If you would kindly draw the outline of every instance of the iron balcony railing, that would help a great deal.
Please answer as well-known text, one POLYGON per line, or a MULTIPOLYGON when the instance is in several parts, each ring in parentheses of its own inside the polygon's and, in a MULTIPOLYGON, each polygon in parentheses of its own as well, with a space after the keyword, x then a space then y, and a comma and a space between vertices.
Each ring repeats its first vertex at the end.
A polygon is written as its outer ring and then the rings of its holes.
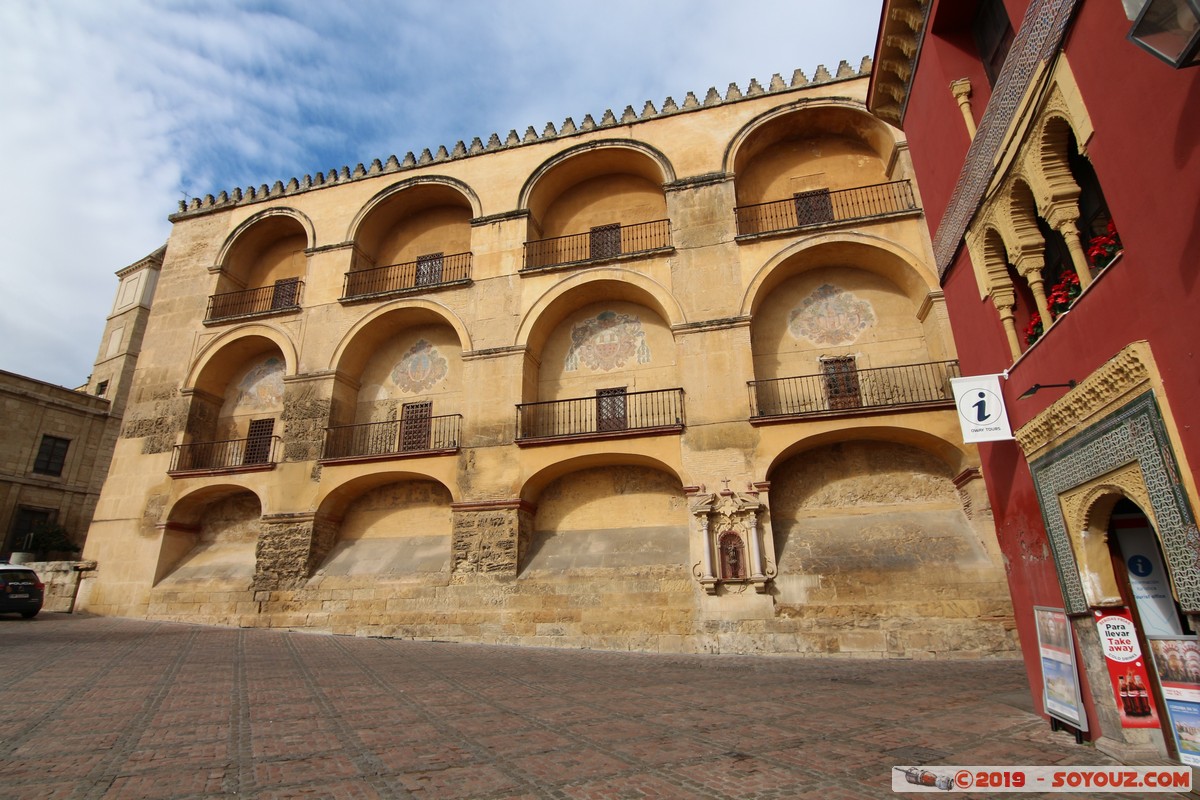
POLYGON ((909 180, 891 182, 842 190, 821 189, 797 193, 789 199, 735 208, 738 235, 751 235, 915 211, 917 207, 909 180))
POLYGON ((270 286, 218 294, 210 296, 206 317, 206 321, 213 321, 290 311, 299 309, 303 284, 299 278, 280 279, 270 286))
POLYGON ((669 389, 627 393, 622 390, 599 390, 597 396, 517 404, 517 440, 609 434, 652 429, 682 429, 685 423, 682 387, 669 389))
POLYGON ((629 225, 614 224, 595 227, 584 233, 526 242, 524 246, 524 270, 582 262, 590 262, 655 251, 671 247, 670 220, 665 219, 629 225))
POLYGON ((169 472, 176 473, 198 471, 231 470, 246 467, 261 467, 272 466, 277 463, 279 437, 272 435, 222 441, 196 442, 175 445, 169 472))
POLYGON ((469 280, 471 272, 471 252, 449 255, 434 255, 421 257, 414 261, 348 272, 344 282, 343 300, 360 298, 454 283, 469 280))
POLYGON ((331 427, 326 429, 323 458, 332 459, 387 456, 458 450, 462 416, 457 414, 432 417, 424 417, 331 427))
POLYGON ((951 360, 900 366, 865 369, 833 369, 821 374, 748 382, 752 418, 807 415, 834 412, 854 412, 864 409, 890 408, 929 404, 954 403, 949 379, 960 376, 958 361, 951 360))

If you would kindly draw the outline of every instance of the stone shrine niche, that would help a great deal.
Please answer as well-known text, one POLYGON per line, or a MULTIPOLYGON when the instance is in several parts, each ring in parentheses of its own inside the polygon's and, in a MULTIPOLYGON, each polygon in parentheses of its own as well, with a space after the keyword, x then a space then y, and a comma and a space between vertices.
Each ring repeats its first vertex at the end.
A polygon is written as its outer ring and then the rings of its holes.
POLYGON ((718 493, 705 493, 701 486, 699 491, 691 495, 689 510, 696 520, 696 527, 703 540, 703 559, 693 568, 693 573, 708 594, 715 595, 721 585, 744 587, 752 584, 757 593, 766 593, 768 584, 775 575, 775 567, 764 556, 759 525, 759 514, 765 508, 759 499, 759 491, 736 492, 727 488, 718 493))

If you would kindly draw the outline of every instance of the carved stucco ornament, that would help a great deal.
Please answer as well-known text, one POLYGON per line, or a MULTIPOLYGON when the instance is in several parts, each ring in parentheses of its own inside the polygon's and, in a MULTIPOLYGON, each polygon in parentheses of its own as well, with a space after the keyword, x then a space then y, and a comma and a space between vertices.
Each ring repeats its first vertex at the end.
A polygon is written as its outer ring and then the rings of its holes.
POLYGON ((706 493, 702 490, 690 498, 689 508, 703 541, 703 559, 694 567, 694 575, 708 594, 715 595, 721 584, 753 585, 757 593, 766 593, 769 581, 776 575, 773 565, 764 567, 763 547, 760 540, 759 515, 764 509, 757 491, 737 492, 727 488, 718 493, 706 493))

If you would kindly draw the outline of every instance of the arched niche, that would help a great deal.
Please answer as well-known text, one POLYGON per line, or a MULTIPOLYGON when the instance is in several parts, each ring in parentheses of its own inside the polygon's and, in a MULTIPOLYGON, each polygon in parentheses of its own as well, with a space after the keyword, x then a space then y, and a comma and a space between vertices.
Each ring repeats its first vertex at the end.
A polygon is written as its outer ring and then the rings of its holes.
POLYGON ((479 199, 469 187, 456 179, 437 176, 429 176, 399 183, 380 192, 367 203, 351 224, 348 239, 356 244, 353 269, 366 269, 416 261, 432 254, 447 256, 468 253, 471 248, 471 219, 479 216, 479 199))
POLYGON ((821 374, 830 358, 855 359, 843 366, 849 371, 954 360, 954 353, 948 330, 943 330, 939 315, 926 313, 930 295, 934 290, 925 271, 916 266, 910 254, 890 244, 852 234, 839 234, 811 244, 789 247, 768 262, 753 279, 743 301, 743 313, 750 316, 755 379, 761 380, 821 374))
POLYGON ((677 469, 658 459, 650 456, 620 449, 620 442, 615 442, 612 446, 601 452, 596 452, 552 462, 535 471, 524 480, 517 489, 520 499, 535 505, 545 487, 562 476, 575 472, 620 465, 637 466, 668 474, 682 485, 683 477, 677 469))
POLYGON ((735 174, 736 203, 740 207, 789 198, 795 193, 823 189, 834 190, 873 185, 891 180, 889 169, 894 157, 895 139, 891 129, 857 105, 836 102, 819 104, 805 102, 792 107, 773 110, 750 122, 731 141, 725 154, 725 171, 735 174))
POLYGON ((807 451, 844 442, 870 441, 888 443, 922 451, 941 462, 952 476, 978 466, 978 456, 965 445, 947 440, 922 428, 897 426, 861 425, 806 437, 790 444, 770 456, 767 464, 766 473, 769 477, 783 463, 807 451))
POLYGON ((332 416, 335 426, 395 420, 404 403, 433 403, 430 414, 436 416, 460 413, 462 398, 462 353, 470 345, 461 322, 446 310, 427 301, 413 300, 379 310, 361 322, 345 336, 338 348, 332 365, 338 376, 334 391, 332 416))
POLYGON ((756 381, 822 373, 822 365, 833 358, 853 359, 855 370, 932 362, 936 360, 916 308, 901 287, 876 272, 840 263, 797 271, 774 286, 753 315, 750 334, 756 381))
POLYGON ((626 300, 607 299, 588 303, 569 311, 553 329, 547 332, 545 343, 538 354, 537 399, 543 401, 592 396, 597 390, 619 386, 629 393, 678 387, 679 383, 674 338, 667 322, 650 306, 626 300))
POLYGON ((268 440, 280 432, 278 422, 282 415, 284 399, 284 378, 289 372, 290 363, 275 338, 257 334, 231 337, 208 351, 193 371, 194 377, 185 393, 191 399, 186 430, 189 440, 194 443, 230 441, 254 436, 268 440))
POLYGON ((272 286, 276 281, 305 278, 307 265, 306 250, 314 246, 315 234, 311 221, 303 214, 292 209, 276 208, 258 214, 242 223, 227 240, 219 257, 220 274, 215 294, 272 286))
POLYGON ((998 613, 986 619, 977 614, 979 602, 998 610, 1009 605, 1004 569, 968 513, 954 480, 957 470, 939 451, 954 450, 948 442, 935 449, 927 447, 930 437, 878 430, 809 441, 778 458, 770 470, 770 522, 777 562, 776 607, 811 628, 841 641, 847 620, 854 620, 854 639, 865 636, 874 643, 868 648, 900 656, 921 651, 1011 651, 1012 620, 998 613), (930 628, 938 629, 936 644, 927 639, 930 628))
POLYGON ((936 275, 913 253, 889 241, 869 235, 850 232, 841 232, 812 237, 783 249, 764 264, 751 280, 741 304, 741 315, 753 315, 761 304, 781 282, 809 269, 843 265, 873 272, 901 289, 917 309, 924 302, 929 293, 940 289, 936 275))
POLYGON ((518 207, 530 212, 529 239, 547 239, 590 231, 593 227, 614 224, 625 226, 668 218, 663 184, 674 180, 674 171, 664 154, 644 144, 626 141, 598 141, 567 150, 546 161, 535 170, 520 192, 518 207))
POLYGON ((254 492, 244 487, 228 484, 203 487, 182 497, 173 504, 167 515, 155 581, 160 586, 199 583, 209 586, 215 583, 228 583, 240 588, 248 587, 255 575, 257 542, 262 530, 262 503, 254 492))
POLYGON ((326 497, 317 515, 330 521, 336 532, 336 540, 313 576, 319 580, 342 579, 412 579, 449 574, 451 564, 452 498, 450 490, 438 480, 416 473, 386 472, 347 482, 326 497))
MULTIPOLYGON (((623 304, 643 307, 659 321, 654 324, 670 328, 686 321, 681 308, 666 288, 646 276, 627 270, 608 268, 589 270, 560 281, 535 301, 520 323, 514 345, 527 349, 535 362, 540 360, 548 342, 564 324, 571 326, 568 317, 577 316, 586 308, 598 303, 623 304)), ((524 384, 524 400, 529 401, 536 399, 538 379, 536 364, 528 364, 524 384)))
POLYGON ((582 570, 594 574, 636 575, 647 569, 664 569, 686 576, 690 558, 687 504, 682 485, 674 473, 646 462, 631 463, 618 457, 604 465, 584 466, 583 462, 574 462, 571 469, 555 469, 553 478, 543 483, 533 500, 537 504, 529 547, 523 558, 521 574, 526 577, 536 574, 568 574, 582 570))

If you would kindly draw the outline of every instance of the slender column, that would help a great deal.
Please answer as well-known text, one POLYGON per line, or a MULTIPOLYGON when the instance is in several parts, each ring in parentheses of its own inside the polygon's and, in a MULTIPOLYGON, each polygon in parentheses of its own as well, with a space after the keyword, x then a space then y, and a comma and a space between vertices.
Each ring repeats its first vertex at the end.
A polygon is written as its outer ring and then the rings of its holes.
POLYGON ((713 547, 709 535, 709 518, 707 513, 697 514, 697 519, 699 523, 704 545, 703 552, 703 575, 702 580, 706 580, 711 581, 716 579, 713 570, 713 555, 712 551, 713 547))
POLYGON ((1088 263, 1077 224, 1080 214, 1076 194, 1060 198, 1047 204, 1044 217, 1062 236, 1067 245, 1075 271, 1079 278, 1081 289, 1086 288, 1092 281, 1091 267, 1088 263))
POLYGON ((1040 269, 1034 268, 1023 274, 1029 285, 1044 326, 1048 327, 1052 320, 1049 310, 1044 287, 1044 281, 1040 269))
POLYGON ((1016 329, 1015 321, 1013 313, 1014 297, 1011 292, 994 292, 991 297, 998 311, 1009 342, 1011 354, 1014 361, 1021 355, 1022 350, 1016 329))
POLYGON ((1092 281, 1091 269, 1086 257, 1075 220, 1060 220, 1058 229, 1067 244, 1076 273, 1079 277, 1081 289, 1086 288, 1092 281))
POLYGON ((958 104, 964 120, 969 136, 973 140, 976 133, 976 128, 970 103, 971 89, 970 79, 962 78, 950 83, 950 89, 958 104))
POLYGON ((757 512, 754 510, 748 510, 748 530, 752 571, 751 579, 760 580, 764 578, 761 549, 758 537, 757 524, 757 512))

